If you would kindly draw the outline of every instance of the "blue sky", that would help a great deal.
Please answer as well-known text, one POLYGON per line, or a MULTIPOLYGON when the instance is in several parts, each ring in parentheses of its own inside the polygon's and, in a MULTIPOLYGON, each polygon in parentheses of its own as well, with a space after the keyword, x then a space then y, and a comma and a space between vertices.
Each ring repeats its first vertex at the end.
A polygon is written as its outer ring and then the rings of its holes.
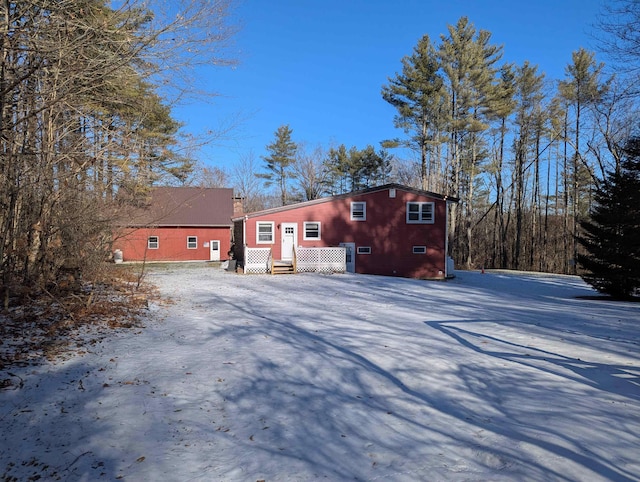
POLYGON ((436 44, 449 24, 455 24, 461 16, 467 16, 476 28, 491 31, 492 43, 504 46, 503 60, 521 64, 527 59, 550 79, 561 79, 574 51, 581 47, 597 51, 592 32, 605 0, 440 0, 240 0, 233 14, 240 27, 229 52, 239 63, 235 68, 215 67, 198 69, 199 81, 220 95, 211 100, 192 103, 174 110, 175 117, 185 124, 184 131, 195 134, 219 130, 231 124, 237 124, 226 137, 200 150, 198 159, 208 166, 229 167, 251 152, 261 165, 261 157, 279 125, 288 124, 293 131, 293 140, 312 147, 344 144, 363 148, 370 144, 379 149, 379 141, 403 135, 393 125, 394 110, 380 95, 381 87, 400 70, 402 57, 410 54, 420 38, 427 33, 436 44))

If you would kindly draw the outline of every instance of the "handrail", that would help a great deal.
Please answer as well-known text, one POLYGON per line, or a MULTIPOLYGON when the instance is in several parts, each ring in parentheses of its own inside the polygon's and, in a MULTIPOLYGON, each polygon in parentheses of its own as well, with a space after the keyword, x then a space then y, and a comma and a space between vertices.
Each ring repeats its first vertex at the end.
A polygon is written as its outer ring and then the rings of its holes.
POLYGON ((273 248, 270 248, 269 257, 271 261, 270 271, 272 275, 273 273, 274 275, 274 263, 275 265, 273 254, 273 248))
POLYGON ((297 258, 295 246, 294 245, 292 249, 293 253, 293 272, 296 273, 297 273, 297 258))

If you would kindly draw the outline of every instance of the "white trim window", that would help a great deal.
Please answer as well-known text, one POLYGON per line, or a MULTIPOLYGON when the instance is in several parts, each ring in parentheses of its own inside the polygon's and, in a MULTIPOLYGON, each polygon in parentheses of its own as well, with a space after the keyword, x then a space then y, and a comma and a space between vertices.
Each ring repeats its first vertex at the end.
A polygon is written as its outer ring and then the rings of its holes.
POLYGON ((351 202, 350 215, 350 219, 353 221, 366 221, 366 202, 361 201, 359 202, 351 202))
POLYGON ((256 244, 274 244, 274 222, 262 222, 258 221, 256 224, 256 244))
POLYGON ((426 246, 413 246, 413 254, 426 254, 427 250, 426 246))
POLYGON ((369 246, 361 246, 357 247, 357 254, 371 254, 371 247, 369 246))
POLYGON ((159 249, 159 237, 157 236, 149 236, 148 239, 148 249, 159 249))
POLYGON ((434 202, 407 202, 406 213, 406 224, 429 224, 434 223, 434 202))
POLYGON ((304 232, 303 239, 306 240, 321 240, 321 222, 304 222, 303 224, 304 228, 304 232))
POLYGON ((197 249, 198 245, 197 240, 197 236, 187 236, 187 249, 197 249))

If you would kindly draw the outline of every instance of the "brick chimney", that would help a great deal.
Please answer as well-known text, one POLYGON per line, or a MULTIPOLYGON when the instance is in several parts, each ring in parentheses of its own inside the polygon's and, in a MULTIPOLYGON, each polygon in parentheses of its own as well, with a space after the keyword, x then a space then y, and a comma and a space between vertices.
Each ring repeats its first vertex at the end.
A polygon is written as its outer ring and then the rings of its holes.
POLYGON ((234 196, 233 199, 233 215, 236 216, 243 214, 244 210, 243 207, 243 203, 244 199, 242 197, 234 196))

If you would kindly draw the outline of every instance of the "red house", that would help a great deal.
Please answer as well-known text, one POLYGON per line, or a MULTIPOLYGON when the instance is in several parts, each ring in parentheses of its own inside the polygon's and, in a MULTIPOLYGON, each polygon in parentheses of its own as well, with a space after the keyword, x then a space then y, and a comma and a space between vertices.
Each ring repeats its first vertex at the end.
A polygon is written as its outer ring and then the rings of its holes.
POLYGON ((448 203, 457 199, 396 184, 388 184, 379 187, 266 210, 234 217, 234 253, 239 263, 243 264, 244 248, 270 247, 272 259, 285 261, 293 259, 295 247, 325 247, 344 246, 347 250, 347 271, 359 273, 429 279, 442 279, 448 276, 447 249, 448 203))
POLYGON ((218 261, 228 259, 230 244, 234 203, 233 190, 224 188, 174 187, 157 187, 152 190, 147 206, 128 213, 113 243, 114 252, 120 251, 124 261, 218 261))

